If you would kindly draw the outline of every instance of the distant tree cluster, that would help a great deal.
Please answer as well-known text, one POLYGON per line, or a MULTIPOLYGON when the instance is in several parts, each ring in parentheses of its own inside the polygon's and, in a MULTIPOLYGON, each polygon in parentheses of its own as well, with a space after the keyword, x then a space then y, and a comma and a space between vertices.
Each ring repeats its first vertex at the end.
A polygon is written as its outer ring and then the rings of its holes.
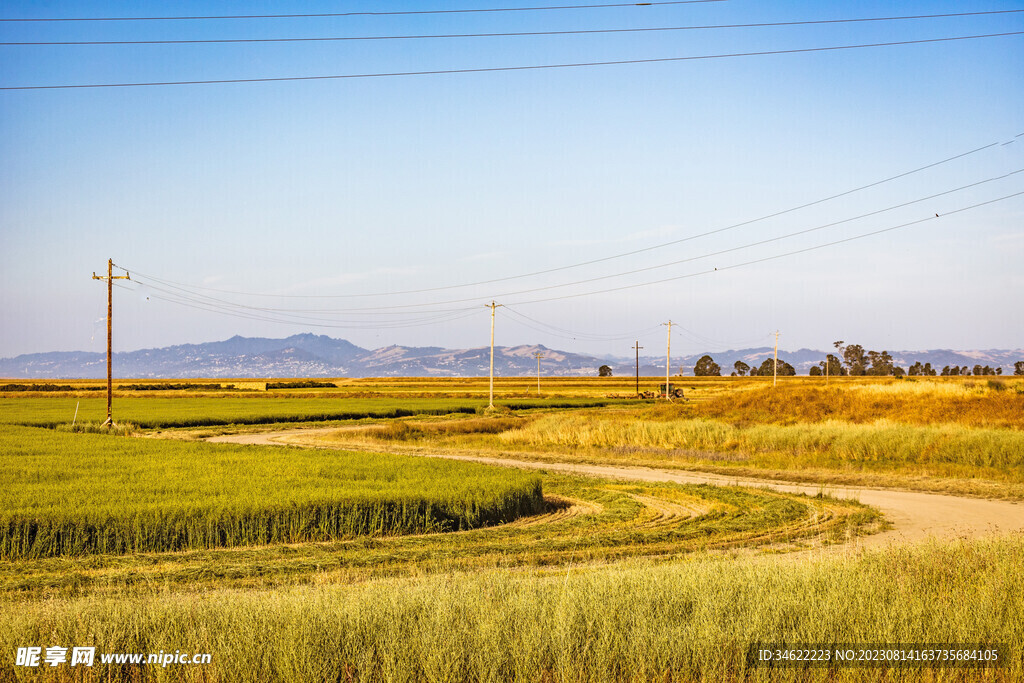
MULTIPOLYGON (((909 376, 969 376, 1002 375, 1002 368, 977 365, 973 367, 945 366, 939 374, 930 362, 922 363, 918 360, 906 370, 896 364, 888 351, 876 352, 855 344, 847 345, 842 341, 836 341, 834 345, 839 355, 828 354, 825 360, 810 368, 809 375, 814 376, 909 376)), ((772 376, 774 372, 774 359, 768 358, 758 367, 752 367, 739 359, 734 363, 731 376, 772 376)), ((704 355, 697 362, 693 371, 696 376, 721 376, 721 368, 710 355, 704 355)), ((778 376, 791 376, 796 374, 795 367, 780 358, 778 362, 778 376)), ((1024 361, 1017 361, 1014 366, 1014 375, 1024 375, 1024 361)))
MULTIPOLYGON (((772 376, 776 374, 775 369, 774 358, 766 358, 759 367, 753 368, 742 361, 736 361, 731 376, 772 376)), ((780 376, 796 376, 796 371, 794 366, 782 359, 779 359, 777 373, 780 376)), ((718 364, 713 365, 718 370, 718 364)))
POLYGON ((694 374, 697 376, 721 376, 721 369, 719 365, 713 361, 710 355, 703 355, 697 362, 694 369, 694 374))
MULTIPOLYGON (((937 374, 934 368, 933 369, 930 362, 928 362, 923 364, 919 361, 908 368, 907 375, 910 376, 934 376, 937 374)), ((943 375, 947 375, 948 373, 949 366, 947 366, 943 371, 943 375)))
POLYGON ((904 374, 902 368, 897 369, 890 354, 886 351, 879 352, 871 350, 865 350, 860 344, 846 344, 842 340, 833 343, 843 360, 842 368, 845 372, 841 373, 852 376, 887 376, 904 374))
MULTIPOLYGON (((840 372, 831 374, 848 374, 854 376, 872 375, 915 376, 970 376, 1002 375, 1002 367, 994 368, 977 364, 973 367, 946 366, 938 374, 929 361, 923 364, 919 361, 910 366, 905 373, 901 367, 894 365, 891 355, 887 352, 866 351, 859 345, 847 345, 842 341, 838 341, 833 344, 845 360, 840 372)), ((1015 374, 1024 375, 1024 361, 1018 361, 1015 365, 1015 374)), ((835 357, 830 355, 830 361, 835 357)), ((818 365, 824 366, 824 362, 818 365)))
MULTIPOLYGON (((973 376, 1002 375, 1002 367, 993 368, 987 365, 983 366, 976 364, 973 369, 966 366, 945 366, 941 372, 941 376, 973 376)), ((1015 367, 1015 374, 1024 374, 1024 372, 1017 372, 1016 367, 1023 363, 1018 362, 1015 367)))
MULTIPOLYGON (((901 377, 907 374, 902 367, 895 365, 892 356, 886 351, 865 350, 860 344, 846 344, 842 340, 834 342, 834 346, 842 358, 838 374, 853 376, 892 376, 901 377)), ((830 360, 836 357, 829 355, 830 360)), ((917 368, 923 370, 924 366, 917 368)), ((840 359, 836 358, 837 364, 840 359)))
MULTIPOLYGON (((750 373, 751 375, 766 376, 772 376, 776 373, 774 363, 776 362, 771 358, 766 358, 758 368, 750 373)), ((796 371, 794 366, 785 361, 780 359, 778 362, 777 374, 780 376, 796 376, 796 371)))
MULTIPOLYGON (((734 362, 734 371, 732 376, 772 376, 776 374, 775 369, 775 362, 773 358, 766 358, 759 367, 754 368, 741 361, 734 362)), ((795 376, 796 372, 795 367, 781 358, 778 362, 777 376, 795 376)))

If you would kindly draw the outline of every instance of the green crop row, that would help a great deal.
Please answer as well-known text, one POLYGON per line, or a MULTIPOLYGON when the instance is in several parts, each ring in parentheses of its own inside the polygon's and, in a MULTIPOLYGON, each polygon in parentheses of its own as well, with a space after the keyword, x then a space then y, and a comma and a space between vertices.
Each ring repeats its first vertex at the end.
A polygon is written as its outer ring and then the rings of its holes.
POLYGON ((252 447, 58 432, 10 425, 0 431, 0 559, 29 558, 83 554, 181 550, 326 540, 363 535, 386 535, 467 529, 506 521, 543 509, 541 484, 538 476, 475 464, 395 455, 252 447))

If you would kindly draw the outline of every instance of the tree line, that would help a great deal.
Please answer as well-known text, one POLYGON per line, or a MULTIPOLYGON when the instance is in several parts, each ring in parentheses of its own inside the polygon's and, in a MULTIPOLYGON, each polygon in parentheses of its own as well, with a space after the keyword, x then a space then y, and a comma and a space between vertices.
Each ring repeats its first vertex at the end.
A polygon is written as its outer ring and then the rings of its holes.
MULTIPOLYGON (((890 352, 869 350, 858 344, 847 344, 841 340, 833 343, 837 354, 827 354, 826 359, 811 367, 809 374, 813 376, 911 376, 969 376, 1002 375, 1002 368, 978 364, 972 366, 944 366, 940 372, 933 368, 930 362, 922 363, 918 361, 906 369, 895 364, 890 352)), ((734 362, 732 376, 772 376, 776 371, 774 358, 767 358, 757 367, 753 367, 742 361, 734 362)), ((721 366, 709 355, 703 355, 695 365, 694 372, 695 376, 721 376, 721 366)), ((777 372, 779 376, 796 375, 795 367, 779 358, 777 372)), ((1017 361, 1014 365, 1014 375, 1024 376, 1024 361, 1017 361)))
MULTIPOLYGON (((734 370, 730 375, 735 376, 771 376, 775 374, 774 359, 770 358, 764 360, 760 366, 754 368, 742 361, 735 361, 734 370)), ((710 356, 706 355, 697 361, 695 368, 695 376, 720 376, 720 366, 712 360, 710 356)), ((781 358, 778 362, 778 369, 777 374, 781 376, 796 376, 795 367, 781 358)))

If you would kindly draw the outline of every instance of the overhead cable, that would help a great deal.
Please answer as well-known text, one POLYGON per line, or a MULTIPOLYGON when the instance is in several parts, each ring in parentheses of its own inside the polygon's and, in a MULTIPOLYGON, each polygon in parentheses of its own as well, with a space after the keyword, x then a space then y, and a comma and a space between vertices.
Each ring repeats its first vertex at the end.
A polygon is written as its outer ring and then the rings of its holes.
MULTIPOLYGON (((396 329, 426 326, 456 321, 476 314, 476 308, 459 312, 398 321, 365 321, 335 320, 303 316, 272 315, 210 304, 206 302, 156 294, 150 294, 150 298, 185 307, 237 318, 282 324, 310 326, 319 328, 352 329, 396 329)), ((137 288, 115 283, 114 286, 129 291, 138 292, 137 288)))
POLYGON ((368 16, 396 16, 516 12, 595 9, 649 6, 700 4, 727 1, 725 0, 666 0, 662 1, 597 4, 522 7, 478 8, 433 10, 379 11, 368 11, 329 13, 266 14, 258 15, 210 15, 110 17, 2 18, 0 22, 90 22, 145 21, 218 20, 316 18, 368 16))
MULTIPOLYGON (((567 265, 515 275, 460 284, 408 290, 400 290, 384 292, 323 295, 267 294, 192 285, 159 278, 144 273, 140 274, 168 285, 174 285, 187 290, 197 290, 256 297, 291 299, 336 299, 382 297, 437 292, 492 284, 557 272, 605 262, 656 250, 736 229, 812 207, 955 161, 1004 144, 1011 142, 994 142, 888 177, 816 200, 723 227, 638 249, 567 265)), ((1015 137, 1023 137, 1023 133, 1015 137)))
POLYGON ((602 34, 640 33, 762 28, 900 21, 1021 13, 1024 9, 879 17, 734 24, 673 26, 665 27, 647 27, 542 31, 394 35, 311 37, 186 39, 126 40, 48 41, 0 42, 0 46, 95 46, 225 44, 318 42, 375 41, 511 37, 535 37, 602 34))
MULTIPOLYGON (((691 278, 749 266, 842 244, 940 219, 939 214, 824 243, 734 264, 662 279, 586 292, 520 301, 504 305, 507 307, 578 298, 619 291, 623 291, 691 278)), ((475 310, 468 310, 464 313, 441 316, 431 321, 422 321, 414 323, 390 323, 364 322, 360 324, 319 322, 303 322, 293 319, 283 319, 256 312, 225 310, 225 306, 213 307, 206 302, 181 300, 153 295, 157 298, 180 305, 230 316, 286 324, 303 324, 316 327, 333 328, 351 328, 366 327, 375 328, 419 326, 451 321, 475 315, 475 310)), ((946 211, 945 216, 958 214, 1024 195, 1024 190, 968 206, 946 211)), ((115 284, 124 289, 132 289, 119 284, 115 284)))
MULTIPOLYGON (((836 221, 719 250, 690 256, 665 263, 551 285, 546 285, 511 291, 492 293, 487 296, 503 298, 559 289, 621 277, 678 265, 768 244, 852 222, 916 204, 992 182, 1005 179, 1024 172, 1023 168, 1011 172, 880 209, 836 221)), ((279 313, 291 312, 314 313, 363 313, 380 314, 387 311, 408 311, 415 309, 473 303, 480 297, 468 297, 423 303, 370 307, 302 309, 255 306, 231 302, 206 295, 194 293, 194 295, 212 301, 257 311, 279 313)))
POLYGON ((581 339, 592 341, 614 341, 632 338, 649 334, 659 329, 661 325, 656 325, 648 328, 621 333, 609 334, 600 334, 575 331, 545 323, 522 313, 507 305, 503 305, 504 309, 515 317, 520 319, 518 324, 543 333, 564 338, 581 339))
POLYGON ((0 91, 119 88, 197 85, 211 85, 314 81, 468 74, 527 71, 678 62, 745 57, 794 54, 926 44, 983 39, 1024 35, 1024 31, 954 36, 926 39, 774 50, 658 58, 634 59, 495 67, 345 74, 332 75, 190 80, 78 84, 0 86, 0 91))
MULTIPOLYGON (((521 305, 569 299, 627 290, 691 278, 744 267, 846 243, 924 223, 941 218, 938 214, 931 216, 829 242, 735 264, 713 268, 706 270, 657 280, 574 294, 540 298, 516 302, 515 305, 521 305)), ((1015 193, 965 207, 947 211, 942 215, 947 216, 961 213, 1024 195, 1024 190, 1015 193)))

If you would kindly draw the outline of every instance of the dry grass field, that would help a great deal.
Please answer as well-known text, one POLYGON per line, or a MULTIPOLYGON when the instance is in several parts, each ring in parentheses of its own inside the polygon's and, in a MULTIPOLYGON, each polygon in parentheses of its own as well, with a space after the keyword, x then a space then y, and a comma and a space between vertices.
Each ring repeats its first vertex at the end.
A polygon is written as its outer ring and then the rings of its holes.
POLYGON ((465 415, 463 419, 415 420, 343 430, 320 438, 326 443, 409 450, 501 454, 551 461, 653 466, 812 482, 879 486, 1014 499, 1024 498, 1024 380, 995 380, 947 378, 871 381, 859 379, 825 381, 808 378, 788 378, 775 389, 763 379, 694 378, 686 400, 621 403, 593 409, 515 412, 494 423, 465 415))

